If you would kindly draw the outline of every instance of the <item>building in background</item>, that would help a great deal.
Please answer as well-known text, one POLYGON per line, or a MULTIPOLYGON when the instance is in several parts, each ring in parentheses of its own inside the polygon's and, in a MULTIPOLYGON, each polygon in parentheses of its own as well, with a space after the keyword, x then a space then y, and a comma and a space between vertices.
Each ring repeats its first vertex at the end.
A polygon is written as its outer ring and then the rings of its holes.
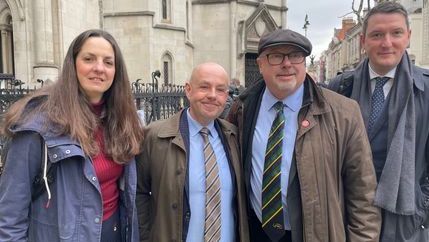
POLYGON ((61 68, 63 58, 72 39, 82 31, 93 28, 101 28, 111 33, 118 42, 123 52, 131 81, 141 79, 145 82, 150 82, 151 73, 156 70, 160 70, 161 74, 160 82, 167 84, 183 84, 189 76, 193 67, 201 62, 214 61, 224 66, 231 76, 246 81, 245 86, 249 85, 260 76, 255 62, 259 38, 263 33, 286 26, 287 13, 286 0, 184 0, 180 1, 166 0, 75 0, 71 1, 51 0, 0 0, 1 61, 0 66, 0 73, 12 75, 30 84, 34 84, 38 80, 55 80, 61 68))
MULTIPOLYGON (((359 23, 352 26, 352 24, 346 25, 345 26, 343 18, 342 27, 340 30, 334 28, 334 36, 326 51, 322 53, 321 59, 323 59, 326 80, 333 78, 337 74, 347 70, 355 68, 365 56, 365 54, 361 46, 360 38, 362 27, 359 23)), ((412 31, 410 45, 407 50, 411 59, 416 65, 429 68, 429 11, 428 0, 402 0, 400 1, 407 10, 409 14, 410 27, 412 31)))

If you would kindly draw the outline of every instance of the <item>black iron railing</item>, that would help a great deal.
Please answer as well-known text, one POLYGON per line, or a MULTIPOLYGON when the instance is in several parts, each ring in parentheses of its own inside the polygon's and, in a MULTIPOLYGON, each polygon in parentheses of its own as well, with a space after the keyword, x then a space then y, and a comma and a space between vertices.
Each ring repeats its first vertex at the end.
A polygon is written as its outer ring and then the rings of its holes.
POLYGON ((184 107, 188 106, 188 102, 185 93, 184 86, 175 85, 171 84, 158 86, 158 78, 161 76, 159 71, 152 72, 152 83, 141 83, 141 78, 132 83, 132 87, 137 109, 144 111, 144 119, 147 124, 153 121, 167 118, 176 113, 184 107))
MULTIPOLYGON (((146 125, 153 121, 168 118, 184 107, 188 106, 188 102, 185 95, 184 86, 174 85, 164 85, 158 86, 158 79, 161 75, 159 71, 152 72, 152 83, 142 83, 141 78, 132 83, 132 90, 134 97, 136 106, 145 122, 146 125)), ((15 79, 13 75, 5 74, 0 74, 0 125, 3 120, 3 115, 14 102, 36 89, 35 87, 30 88, 23 82, 21 80, 15 79)), ((3 166, 1 158, 4 141, 3 137, 0 136, 0 174, 3 166)), ((40 79, 36 80, 43 86, 44 81, 40 79)))

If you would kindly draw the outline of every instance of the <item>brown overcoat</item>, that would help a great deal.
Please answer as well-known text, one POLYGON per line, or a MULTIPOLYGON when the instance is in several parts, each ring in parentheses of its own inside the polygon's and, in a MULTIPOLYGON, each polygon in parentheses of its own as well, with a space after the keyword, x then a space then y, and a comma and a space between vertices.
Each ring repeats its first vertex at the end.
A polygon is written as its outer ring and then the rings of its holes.
MULTIPOLYGON (((307 74, 307 79, 304 83, 304 94, 303 105, 299 111, 297 132, 293 162, 296 169, 291 168, 287 199, 289 205, 298 205, 289 207, 293 241, 318 242, 378 242, 381 224, 380 211, 373 204, 376 187, 376 179, 372 161, 371 151, 358 104, 354 101, 323 88, 318 88, 307 74), (290 186, 299 184, 298 188, 290 186), (300 182, 293 182, 295 178, 300 182)), ((250 190, 250 180, 252 153, 252 140, 262 95, 266 84, 261 80, 242 94, 232 107, 228 120, 237 125, 239 129, 242 152, 246 189, 250 190)))
MULTIPOLYGON (((191 214, 186 210, 187 198, 185 192, 187 181, 187 171, 188 167, 187 154, 184 138, 180 131, 181 114, 186 115, 183 111, 168 119, 152 123, 147 127, 143 144, 143 153, 137 157, 138 182, 137 187, 137 208, 139 221, 140 241, 163 242, 182 241, 186 238, 187 228, 191 214)), ((241 242, 249 241, 248 232, 247 215, 244 191, 244 183, 240 161, 237 131, 236 127, 224 120, 218 119, 216 121, 222 131, 230 157, 230 166, 234 176, 235 184, 235 196, 236 238, 240 238, 241 242)))

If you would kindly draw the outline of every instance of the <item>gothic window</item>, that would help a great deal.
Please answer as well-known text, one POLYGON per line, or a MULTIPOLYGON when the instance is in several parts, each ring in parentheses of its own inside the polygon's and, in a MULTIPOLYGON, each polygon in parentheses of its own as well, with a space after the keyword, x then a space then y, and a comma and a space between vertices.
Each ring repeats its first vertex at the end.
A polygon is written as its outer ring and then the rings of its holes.
POLYGON ((161 10, 162 22, 171 22, 171 0, 161 0, 161 10))
POLYGON ((172 74, 172 58, 170 54, 168 53, 166 53, 162 58, 161 62, 162 64, 162 76, 164 85, 171 84, 173 83, 172 74))

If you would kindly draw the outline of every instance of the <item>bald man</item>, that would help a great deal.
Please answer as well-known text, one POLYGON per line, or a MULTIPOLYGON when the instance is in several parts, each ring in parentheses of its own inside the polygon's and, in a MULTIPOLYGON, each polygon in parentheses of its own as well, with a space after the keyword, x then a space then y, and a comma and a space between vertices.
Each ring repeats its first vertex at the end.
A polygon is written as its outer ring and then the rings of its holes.
POLYGON ((137 157, 138 169, 137 201, 140 235, 141 241, 185 241, 189 242, 218 241, 249 241, 243 179, 239 163, 240 159, 237 140, 238 136, 236 127, 229 123, 218 118, 224 108, 228 95, 229 78, 224 68, 215 63, 203 63, 196 67, 185 87, 186 94, 191 106, 168 119, 152 123, 147 127, 143 144, 143 153, 137 157))

